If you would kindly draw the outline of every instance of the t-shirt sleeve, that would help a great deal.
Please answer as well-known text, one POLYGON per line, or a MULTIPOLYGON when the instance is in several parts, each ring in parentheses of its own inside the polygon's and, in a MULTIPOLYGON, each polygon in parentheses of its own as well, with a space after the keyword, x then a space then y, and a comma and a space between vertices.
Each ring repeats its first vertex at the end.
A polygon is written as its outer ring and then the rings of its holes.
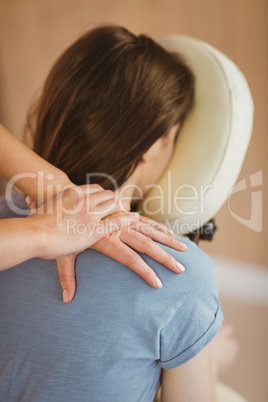
POLYGON ((214 338, 221 328, 223 320, 223 315, 218 298, 217 291, 217 286, 215 272, 209 276, 207 276, 194 287, 191 292, 180 306, 174 313, 172 317, 166 325, 162 329, 160 335, 160 367, 167 369, 172 369, 185 363, 195 356, 214 338))

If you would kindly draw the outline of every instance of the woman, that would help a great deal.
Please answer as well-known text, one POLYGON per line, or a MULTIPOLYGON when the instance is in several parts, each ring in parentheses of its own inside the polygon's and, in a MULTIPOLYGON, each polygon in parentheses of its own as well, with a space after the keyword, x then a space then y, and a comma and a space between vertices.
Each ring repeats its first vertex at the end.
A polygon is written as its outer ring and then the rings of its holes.
MULTIPOLYGON (((204 401, 215 401, 216 372, 210 356, 210 342, 220 330, 223 318, 217 295, 216 280, 211 260, 190 241, 185 239, 188 249, 181 257, 186 269, 185 274, 177 276, 143 254, 143 259, 151 264, 164 284, 163 288, 155 292, 130 270, 126 271, 124 266, 93 250, 87 250, 79 256, 77 263, 78 296, 69 307, 68 314, 73 325, 65 326, 67 312, 58 304, 53 276, 53 262, 34 260, 27 262, 19 272, 22 283, 31 278, 26 294, 16 287, 15 300, 8 296, 14 270, 2 272, 0 284, 1 311, 7 342, 0 342, 2 383, 1 394, 22 400, 129 401, 152 401, 159 386, 162 368, 163 400, 204 401), (50 292, 42 301, 38 297, 44 288, 48 283, 50 292), (19 380, 10 386, 10 375, 19 380), (11 310, 9 318, 4 313, 11 310)), ((143 35, 137 37, 121 27, 103 27, 89 32, 72 45, 55 64, 45 84, 41 98, 30 120, 35 137, 34 149, 43 157, 67 173, 75 184, 85 183, 86 175, 90 174, 90 183, 97 183, 107 189, 112 189, 115 182, 120 194, 130 198, 134 207, 146 185, 155 183, 163 172, 171 156, 178 131, 193 103, 194 79, 190 70, 180 57, 166 52, 149 38, 143 35)), ((150 239, 141 245, 141 251, 148 251, 153 245, 150 239)), ((162 250, 168 250, 177 261, 178 253, 161 245, 162 250)), ((131 236, 135 237, 135 231, 128 229, 131 236)))

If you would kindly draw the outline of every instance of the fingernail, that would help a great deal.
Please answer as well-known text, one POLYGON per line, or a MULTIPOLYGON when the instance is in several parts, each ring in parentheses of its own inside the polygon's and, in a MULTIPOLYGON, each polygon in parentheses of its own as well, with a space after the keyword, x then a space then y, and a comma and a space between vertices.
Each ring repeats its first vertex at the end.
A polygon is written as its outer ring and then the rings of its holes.
POLYGON ((185 250, 187 249, 187 245, 181 242, 179 242, 180 246, 185 250))
POLYGON ((68 302, 68 291, 67 290, 63 290, 63 302, 66 303, 68 302))
POLYGON ((163 286, 163 285, 159 278, 157 277, 156 276, 155 283, 158 288, 162 288, 163 286))
POLYGON ((127 216, 130 221, 135 221, 135 222, 139 219, 140 215, 137 213, 129 213, 127 216))
POLYGON ((186 271, 185 270, 185 268, 181 263, 177 262, 177 268, 182 272, 186 271))
POLYGON ((166 228, 166 229, 168 233, 173 235, 175 233, 170 229, 166 228))

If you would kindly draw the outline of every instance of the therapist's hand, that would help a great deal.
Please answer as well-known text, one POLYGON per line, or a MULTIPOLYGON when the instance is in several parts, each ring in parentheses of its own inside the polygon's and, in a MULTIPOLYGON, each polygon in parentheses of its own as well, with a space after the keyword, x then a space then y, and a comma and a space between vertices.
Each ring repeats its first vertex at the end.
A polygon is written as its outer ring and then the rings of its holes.
MULTIPOLYGON (((37 209, 32 209, 30 214, 27 219, 34 225, 44 232, 46 241, 42 244, 42 248, 40 248, 38 257, 51 259, 60 257, 74 253, 78 253, 93 245, 108 234, 123 228, 131 223, 136 222, 139 218, 139 214, 127 212, 126 209, 126 204, 120 203, 115 197, 114 191, 104 190, 98 185, 94 185, 74 186, 74 185, 60 192, 50 199, 43 205, 37 209), (126 212, 123 214, 119 214, 122 210, 126 212)), ((32 208, 32 202, 27 204, 32 208)))
MULTIPOLYGON (((186 269, 177 260, 165 251, 158 245, 153 240, 166 245, 179 251, 184 251, 188 248, 184 243, 180 242, 173 237, 171 232, 163 225, 144 217, 140 216, 138 222, 130 222, 129 226, 126 226, 122 229, 111 233, 90 247, 102 253, 127 266, 139 275, 150 285, 155 288, 162 288, 162 283, 156 274, 136 252, 138 251, 148 255, 161 263, 171 270, 176 273, 181 273, 186 269)), ((75 273, 74 266, 77 253, 57 259, 59 273, 61 285, 63 289, 68 289, 68 294, 64 291, 63 298, 64 302, 68 303, 73 299, 76 288, 75 273)), ((104 221, 112 219, 112 216, 104 219, 104 221)), ((124 215, 121 211, 118 215, 122 216, 124 215)))
POLYGON ((185 251, 187 246, 173 237, 171 232, 163 225, 140 215, 139 221, 128 226, 117 232, 113 232, 91 247, 109 256, 127 266, 139 275, 150 285, 155 288, 160 288, 163 286, 160 280, 155 273, 134 250, 146 254, 164 265, 175 273, 182 273, 186 269, 176 259, 161 248, 155 241, 159 242, 179 251, 185 251))
MULTIPOLYGON (((92 211, 92 215, 84 214, 74 214, 70 215, 70 211, 64 218, 65 226, 68 220, 73 219, 72 225, 73 229, 69 234, 64 249, 60 249, 56 243, 54 249, 54 253, 50 254, 50 258, 57 258, 57 262, 60 282, 63 290, 63 301, 68 304, 74 297, 76 288, 75 273, 75 259, 78 253, 89 247, 93 248, 107 255, 130 268, 143 278, 148 284, 155 288, 161 288, 162 284, 156 274, 134 250, 144 253, 163 264, 173 271, 177 273, 183 272, 184 268, 177 260, 166 252, 153 241, 154 240, 180 251, 185 251, 187 247, 182 243, 176 240, 165 226, 156 222, 136 214, 122 213, 119 205, 115 204, 114 209, 109 211, 113 215, 105 216, 104 212, 101 216, 95 217, 95 228, 98 228, 98 237, 92 229, 92 217, 94 217, 94 207, 96 212, 105 206, 111 206, 114 201, 114 193, 108 191, 104 191, 100 186, 94 185, 89 186, 80 186, 85 189, 89 187, 87 197, 96 197, 95 202, 91 202, 92 211), (87 224, 91 231, 83 232, 82 227, 87 224), (108 197, 105 204, 103 204, 105 197, 108 197), (103 193, 98 194, 102 190, 103 193)), ((64 211, 72 210, 77 207, 77 194, 75 193, 71 196, 71 192, 65 192, 65 198, 64 211)), ((28 199, 28 204, 30 208, 34 208, 37 204, 28 199)), ((66 226, 60 231, 63 232, 67 230, 66 226)), ((59 211, 61 211, 62 206, 59 206, 59 211)))
POLYGON ((127 212, 128 205, 119 202, 116 198, 114 192, 110 191, 104 190, 98 185, 93 184, 78 187, 73 185, 51 198, 42 206, 38 208, 36 202, 27 197, 26 201, 31 210, 31 214, 26 218, 38 234, 38 244, 40 244, 34 256, 47 259, 57 259, 60 282, 63 290, 63 300, 67 302, 71 301, 74 296, 76 286, 74 264, 76 255, 80 252, 88 248, 112 232, 117 231, 130 224, 136 222, 139 218, 139 214, 127 212), (42 241, 39 240, 41 235, 42 241), (126 211, 122 214, 122 210, 126 211))

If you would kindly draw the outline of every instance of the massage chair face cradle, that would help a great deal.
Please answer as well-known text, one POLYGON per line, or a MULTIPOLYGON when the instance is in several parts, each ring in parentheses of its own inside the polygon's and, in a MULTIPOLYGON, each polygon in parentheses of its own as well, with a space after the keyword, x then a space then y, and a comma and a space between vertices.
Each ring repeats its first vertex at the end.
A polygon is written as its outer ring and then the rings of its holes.
POLYGON ((193 71, 196 80, 194 105, 181 128, 175 147, 172 159, 158 183, 145 197, 139 204, 138 209, 143 215, 167 225, 178 235, 187 235, 197 243, 200 238, 211 240, 216 227, 212 219, 223 205, 237 179, 242 166, 251 136, 253 121, 253 103, 250 91, 244 76, 235 64, 219 51, 201 40, 185 36, 174 35, 160 38, 157 42, 168 51, 181 53, 193 71), (158 185, 162 189, 160 197, 158 185))

